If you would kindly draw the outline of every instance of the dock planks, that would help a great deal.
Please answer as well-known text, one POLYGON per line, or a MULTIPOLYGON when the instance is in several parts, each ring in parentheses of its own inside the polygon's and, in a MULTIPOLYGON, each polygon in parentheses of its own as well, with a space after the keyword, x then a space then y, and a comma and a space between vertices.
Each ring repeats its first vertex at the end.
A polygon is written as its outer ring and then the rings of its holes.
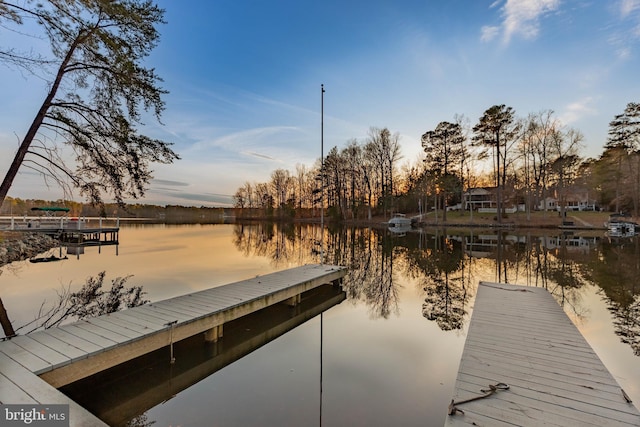
POLYGON ((0 352, 0 403, 23 404, 69 404, 69 427, 83 427, 90 426, 99 427, 107 425, 95 416, 33 373, 8 355, 0 352))
POLYGON ((500 390, 486 398, 455 406, 465 412, 446 416, 445 427, 478 426, 640 426, 640 413, 632 403, 627 403, 618 384, 583 337, 548 291, 541 288, 482 282, 479 287, 458 373, 453 399, 457 402, 482 395, 481 389, 488 389, 490 384, 505 383, 511 387, 507 390, 500 390))
POLYGON ((282 302, 313 288, 341 280, 346 274, 346 267, 314 264, 302 266, 249 279, 109 314, 48 330, 42 331, 0 342, 0 403, 69 403, 73 425, 104 425, 97 418, 59 392, 56 388, 166 346, 173 342, 204 332, 228 322, 276 303, 282 302))

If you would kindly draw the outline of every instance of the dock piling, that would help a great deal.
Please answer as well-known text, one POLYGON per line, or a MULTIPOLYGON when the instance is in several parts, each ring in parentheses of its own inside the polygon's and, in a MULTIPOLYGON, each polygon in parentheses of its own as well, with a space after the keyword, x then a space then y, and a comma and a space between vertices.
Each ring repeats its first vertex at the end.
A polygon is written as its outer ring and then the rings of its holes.
POLYGON ((221 324, 215 326, 208 330, 204 332, 205 341, 207 342, 211 342, 215 343, 216 342, 221 338, 223 337, 223 325, 221 324))

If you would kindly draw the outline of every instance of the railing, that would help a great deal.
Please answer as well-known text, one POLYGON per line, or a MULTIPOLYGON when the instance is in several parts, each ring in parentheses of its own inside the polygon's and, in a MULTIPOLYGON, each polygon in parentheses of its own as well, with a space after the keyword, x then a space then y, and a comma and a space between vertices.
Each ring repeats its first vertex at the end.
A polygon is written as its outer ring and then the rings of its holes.
POLYGON ((81 218, 70 217, 22 216, 18 217, 12 216, 10 217, 0 217, 0 230, 19 230, 23 231, 31 229, 35 231, 45 229, 78 230, 82 230, 86 228, 91 220, 97 220, 99 229, 103 228, 103 221, 111 222, 115 221, 115 227, 119 228, 120 218, 111 219, 79 217, 81 218))

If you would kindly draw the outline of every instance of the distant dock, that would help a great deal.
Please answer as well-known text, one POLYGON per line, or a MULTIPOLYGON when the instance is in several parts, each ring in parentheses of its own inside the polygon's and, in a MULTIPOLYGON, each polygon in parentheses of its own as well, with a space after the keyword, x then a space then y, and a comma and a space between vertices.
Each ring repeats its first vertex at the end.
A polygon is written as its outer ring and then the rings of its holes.
POLYGON ((116 225, 103 227, 103 218, 95 219, 92 223, 98 226, 88 226, 89 222, 85 218, 51 217, 26 217, 18 219, 14 217, 6 218, 0 218, 0 230, 27 233, 37 233, 49 235, 59 241, 61 245, 67 247, 67 253, 77 255, 84 253, 84 247, 97 246, 99 250, 103 246, 116 245, 116 255, 119 242, 120 218, 104 222, 116 225))
POLYGON ((320 264, 312 264, 277 272, 169 299, 26 335, 19 336, 0 342, 0 403, 71 403, 72 426, 97 425, 87 421, 93 416, 79 405, 71 401, 55 389, 162 348, 170 347, 173 358, 173 343, 202 333, 204 341, 217 342, 223 335, 225 324, 275 304, 282 303, 295 307, 302 301, 304 293, 326 284, 339 284, 348 271, 345 267, 320 264))
POLYGON ((542 288, 483 282, 479 287, 456 381, 452 404, 445 422, 445 427, 476 426, 640 426, 640 413, 626 395, 581 334, 547 290, 542 288), (468 400, 487 395, 476 400, 468 400))

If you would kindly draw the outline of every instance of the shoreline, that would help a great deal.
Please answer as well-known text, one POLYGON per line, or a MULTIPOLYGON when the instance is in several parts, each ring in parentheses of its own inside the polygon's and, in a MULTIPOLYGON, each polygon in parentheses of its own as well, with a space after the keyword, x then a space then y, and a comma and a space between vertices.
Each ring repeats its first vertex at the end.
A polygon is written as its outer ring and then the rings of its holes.
MULTIPOLYGON (((412 229, 449 228, 461 228, 507 230, 528 229, 560 230, 565 231, 605 231, 604 223, 608 217, 609 213, 588 212, 571 212, 567 214, 566 220, 570 220, 573 225, 565 225, 559 216, 548 213, 537 213, 528 219, 524 214, 510 215, 504 219, 502 223, 498 224, 494 215, 461 215, 457 212, 452 212, 445 223, 442 219, 428 218, 413 225, 412 229)), ((16 261, 25 260, 54 248, 59 244, 53 237, 35 232, 18 232, 7 230, 0 230, 0 267, 16 261)), ((348 226, 363 227, 386 228, 389 220, 382 216, 377 216, 370 219, 345 220, 338 223, 328 218, 324 225, 329 226, 339 224, 348 226)), ((236 222, 275 221, 306 223, 320 223, 320 218, 277 218, 265 219, 236 217, 236 222)))

